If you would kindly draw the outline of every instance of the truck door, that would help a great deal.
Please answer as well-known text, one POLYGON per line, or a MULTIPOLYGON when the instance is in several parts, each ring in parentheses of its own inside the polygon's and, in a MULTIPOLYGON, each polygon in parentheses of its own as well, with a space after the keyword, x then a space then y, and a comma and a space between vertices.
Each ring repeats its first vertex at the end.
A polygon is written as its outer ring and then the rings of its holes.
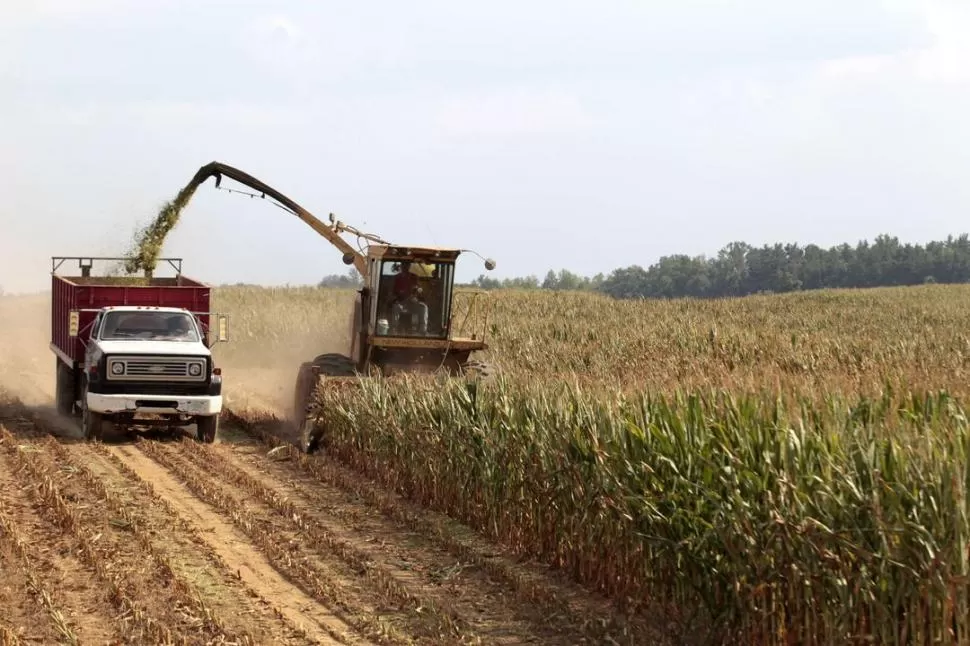
POLYGON ((87 372, 87 366, 94 362, 93 354, 95 346, 94 342, 98 336, 103 318, 103 312, 98 312, 91 324, 87 340, 84 343, 85 347, 83 371, 87 372))

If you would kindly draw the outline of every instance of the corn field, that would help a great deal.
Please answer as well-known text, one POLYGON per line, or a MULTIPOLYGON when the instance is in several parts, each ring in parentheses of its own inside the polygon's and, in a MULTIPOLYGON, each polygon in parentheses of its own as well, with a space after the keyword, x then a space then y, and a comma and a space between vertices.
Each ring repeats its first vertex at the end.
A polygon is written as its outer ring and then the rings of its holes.
MULTIPOLYGON (((970 287, 930 285, 917 288, 819 292, 716 301, 616 302, 590 294, 499 292, 487 325, 492 346, 485 357, 499 367, 500 377, 477 384, 415 377, 391 382, 365 381, 358 390, 321 390, 318 422, 326 431, 327 451, 424 504, 445 511, 500 539, 522 554, 540 558, 612 597, 632 613, 653 600, 667 601, 682 611, 683 621, 709 624, 717 641, 737 643, 970 643, 970 524, 966 499, 970 437, 964 406, 970 348, 964 311, 970 287)), ((286 348, 288 331, 325 340, 327 328, 346 328, 353 293, 311 289, 292 296, 247 288, 222 290, 220 307, 234 315, 237 332, 286 348)))

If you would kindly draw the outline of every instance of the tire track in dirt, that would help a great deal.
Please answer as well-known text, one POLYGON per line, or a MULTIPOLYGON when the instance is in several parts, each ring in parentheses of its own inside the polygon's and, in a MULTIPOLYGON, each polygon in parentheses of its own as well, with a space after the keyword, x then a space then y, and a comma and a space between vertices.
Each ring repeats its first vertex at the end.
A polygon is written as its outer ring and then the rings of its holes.
POLYGON ((388 599, 404 612, 426 615, 423 623, 438 633, 439 639, 455 643, 463 643, 467 640, 478 641, 479 637, 454 608, 449 600, 439 595, 429 596, 426 590, 414 590, 415 577, 412 573, 377 562, 372 555, 347 538, 349 534, 343 529, 312 522, 288 501, 282 499, 262 483, 247 477, 245 473, 213 453, 203 453, 207 447, 190 447, 178 453, 178 458, 192 463, 201 471, 207 467, 218 472, 225 481, 231 483, 241 494, 250 496, 275 513, 278 519, 299 535, 307 550, 323 558, 322 550, 336 556, 370 582, 373 587, 383 590, 388 599))
POLYGON ((488 644, 518 644, 522 643, 571 644, 584 643, 582 631, 530 604, 522 604, 509 586, 491 577, 481 567, 456 557, 419 532, 391 521, 357 498, 275 460, 268 460, 241 445, 192 446, 183 456, 199 467, 217 470, 220 475, 276 511, 278 515, 303 529, 314 546, 341 554, 349 560, 360 563, 377 579, 390 579, 390 585, 419 600, 422 607, 438 607, 451 619, 456 631, 471 640, 479 637, 488 644))
POLYGON ((205 544, 225 565, 229 570, 236 573, 239 580, 261 598, 271 602, 287 622, 302 629, 314 642, 326 644, 350 644, 367 643, 353 637, 351 628, 336 616, 329 608, 295 586, 282 576, 234 525, 219 512, 203 501, 166 469, 130 445, 103 445, 103 450, 125 465, 135 477, 151 484, 152 489, 171 506, 174 512, 195 530, 205 544))
POLYGON ((52 536, 61 536, 74 547, 74 551, 89 572, 93 572, 109 603, 121 617, 120 629, 125 644, 194 644, 229 638, 237 643, 253 643, 244 635, 228 635, 214 622, 198 614, 198 606, 164 562, 146 548, 144 536, 124 513, 79 477, 71 466, 57 463, 32 428, 20 433, 20 441, 5 428, 0 430, 0 447, 5 460, 25 486, 34 507, 54 529, 52 536))
MULTIPOLYGON (((196 478, 188 477, 170 464, 162 468, 135 448, 140 444, 148 451, 165 449, 166 443, 138 441, 133 445, 104 445, 65 440, 64 447, 51 439, 47 448, 62 461, 87 474, 88 485, 99 490, 104 498, 114 498, 116 507, 120 505, 118 492, 126 489, 113 480, 112 473, 130 472, 130 479, 153 484, 161 499, 174 508, 176 517, 206 524, 221 516, 222 529, 235 531, 240 543, 248 548, 232 562, 238 572, 249 568, 251 563, 265 561, 253 546, 252 542, 262 542, 262 551, 269 551, 271 564, 250 578, 254 585, 263 585, 264 579, 277 579, 281 587, 265 595, 277 599, 285 598, 295 590, 290 578, 304 587, 302 612, 324 600, 341 606, 341 613, 358 632, 367 634, 376 642, 394 644, 415 643, 409 631, 434 643, 441 643, 442 633, 429 630, 427 621, 432 611, 420 606, 411 607, 414 616, 408 616, 407 609, 395 611, 387 605, 387 591, 368 589, 359 581, 360 563, 356 572, 344 562, 338 569, 320 554, 301 554, 298 549, 281 550, 276 543, 280 532, 267 530, 270 526, 262 516, 255 525, 246 515, 238 513, 248 502, 245 495, 216 510, 209 504, 198 500, 199 479, 205 480, 208 474, 201 470, 196 478), (172 473, 181 477, 181 483, 171 478, 172 473), (234 524, 226 523, 225 516, 229 516, 234 524), (260 532, 261 525, 268 527, 260 532)), ((353 637, 350 627, 328 612, 329 633, 344 643, 368 643, 353 637)), ((24 411, 37 423, 62 436, 73 437, 73 429, 65 429, 63 423, 55 424, 38 411, 24 411)), ((124 523, 146 524, 142 510, 151 502, 142 500, 128 504, 124 523)), ((217 536, 209 540, 209 547, 230 544, 217 536)), ((219 491, 223 486, 209 482, 210 490, 219 491)), ((186 441, 185 447, 200 448, 194 442, 186 441)), ((191 463, 183 462, 182 467, 191 467, 191 463)))
POLYGON ((308 544, 312 539, 298 528, 289 525, 270 508, 223 479, 223 474, 210 466, 198 468, 181 453, 179 445, 190 451, 195 448, 193 442, 169 443, 139 441, 133 447, 169 471, 196 496, 231 518, 239 531, 245 533, 274 566, 310 595, 325 602, 361 634, 382 644, 433 644, 456 643, 453 639, 438 630, 438 622, 422 607, 411 612, 397 604, 392 591, 367 579, 366 572, 360 565, 340 559, 338 554, 322 553, 308 544))
MULTIPOLYGON (((179 577, 208 620, 231 624, 246 642, 298 645, 309 644, 364 644, 369 643, 351 635, 342 624, 328 631, 320 629, 309 616, 320 604, 307 597, 270 567, 259 568, 266 563, 243 536, 235 543, 218 530, 220 525, 232 527, 207 505, 195 499, 166 472, 130 446, 93 443, 76 440, 75 420, 52 419, 42 410, 29 409, 15 402, 0 402, 0 419, 17 420, 22 426, 21 435, 28 436, 70 470, 81 475, 87 486, 99 492, 104 500, 110 500, 122 523, 137 527, 151 550, 171 571, 173 577, 179 577), (45 431, 60 438, 46 437, 45 431)), ((324 619, 333 622, 333 615, 324 608, 324 619)))
POLYGON ((152 547, 163 555, 178 574, 191 583, 194 592, 211 614, 237 631, 251 634, 257 643, 284 644, 290 646, 335 642, 329 636, 317 633, 298 615, 290 615, 276 603, 289 598, 284 594, 276 595, 257 576, 244 576, 243 571, 250 572, 250 562, 245 560, 237 562, 222 559, 217 549, 226 545, 204 527, 197 527, 180 515, 175 505, 158 493, 157 484, 139 477, 138 473, 103 445, 81 443, 59 448, 65 461, 80 462, 111 490, 122 499, 148 533, 157 538, 152 547))
POLYGON ((76 441, 75 420, 52 419, 42 410, 28 409, 14 402, 0 408, 0 413, 16 410, 27 424, 33 423, 60 437, 60 442, 48 438, 46 447, 63 463, 84 474, 89 485, 123 508, 129 520, 157 539, 152 547, 174 572, 190 580, 195 595, 208 616, 233 624, 241 632, 258 634, 258 643, 288 644, 339 643, 352 645, 372 643, 358 637, 327 608, 302 592, 273 569, 243 535, 208 505, 196 498, 169 473, 124 441, 117 445, 76 441))
POLYGON ((291 471, 300 479, 303 491, 320 490, 321 486, 343 491, 346 502, 329 508, 331 512, 345 512, 355 502, 379 513, 402 530, 410 529, 461 561, 474 565, 505 586, 523 608, 531 606, 550 623, 558 623, 567 632, 585 636, 572 643, 610 643, 634 646, 642 643, 672 644, 676 628, 676 610, 658 603, 652 612, 631 616, 619 610, 611 602, 571 581, 548 565, 521 559, 463 524, 441 513, 421 507, 324 454, 309 456, 301 452, 287 439, 290 434, 287 424, 270 415, 243 418, 228 409, 224 414, 227 428, 251 439, 233 442, 233 452, 257 451, 261 454, 253 460, 268 469, 271 463, 291 471), (276 456, 268 459, 262 454, 267 448, 276 456), (245 448, 253 444, 263 449, 245 448))

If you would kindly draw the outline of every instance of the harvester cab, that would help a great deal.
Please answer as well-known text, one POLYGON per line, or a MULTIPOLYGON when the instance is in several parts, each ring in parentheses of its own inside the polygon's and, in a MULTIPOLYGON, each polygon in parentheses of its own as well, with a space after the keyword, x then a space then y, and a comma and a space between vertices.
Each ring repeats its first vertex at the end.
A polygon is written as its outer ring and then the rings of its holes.
MULTIPOLYGON (((475 311, 481 293, 471 292, 460 295, 468 300, 457 305, 454 282, 456 260, 463 250, 379 244, 368 247, 364 283, 355 306, 352 347, 349 355, 359 372, 377 369, 383 376, 401 372, 424 372, 443 369, 452 374, 466 372, 469 368, 480 369, 482 364, 470 362, 470 354, 487 349, 485 338, 488 311, 475 311), (465 333, 465 324, 475 313, 478 326, 469 334, 465 333), (454 315, 460 304, 464 320, 456 322, 454 315)), ((493 269, 495 263, 488 259, 486 266, 493 269)))
MULTIPOLYGON (((363 253, 344 252, 344 263, 356 266, 364 281, 364 286, 358 293, 351 325, 352 346, 346 358, 359 373, 378 371, 385 376, 401 372, 423 372, 443 369, 451 373, 461 373, 472 369, 480 371, 483 364, 469 360, 471 353, 487 349, 485 338, 488 311, 478 307, 482 292, 466 291, 462 320, 456 326, 453 315, 456 310, 454 281, 456 262, 460 254, 469 250, 392 244, 376 236, 362 232, 338 220, 330 213, 332 231, 351 233, 371 243, 363 253), (481 328, 466 335, 466 325, 470 319, 480 324, 481 328)), ((496 266, 494 260, 485 259, 485 268, 490 271, 496 266)))

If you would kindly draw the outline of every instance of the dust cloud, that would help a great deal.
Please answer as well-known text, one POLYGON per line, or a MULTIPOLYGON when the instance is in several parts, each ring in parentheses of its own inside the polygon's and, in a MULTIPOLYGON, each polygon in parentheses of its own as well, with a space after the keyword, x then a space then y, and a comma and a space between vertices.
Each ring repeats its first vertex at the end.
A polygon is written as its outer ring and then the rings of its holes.
POLYGON ((50 297, 46 295, 27 295, 23 296, 0 296, 0 390, 19 399, 26 405, 33 406, 53 405, 55 364, 56 358, 49 348, 50 338, 50 297))
MULTIPOLYGON (((230 344, 216 344, 213 348, 216 365, 222 368, 224 383, 224 405, 239 413, 252 412, 270 413, 281 419, 291 419, 294 387, 300 364, 326 352, 348 352, 350 347, 350 330, 308 330, 305 334, 288 336, 285 344, 274 344, 260 338, 234 338, 230 327, 230 344)), ((0 296, 0 392, 16 398, 37 412, 54 410, 56 357, 50 349, 51 299, 49 294, 0 296)))
POLYGON ((289 334, 285 343, 268 343, 263 339, 234 338, 230 327, 230 343, 216 345, 213 349, 216 365, 222 368, 227 405, 238 412, 257 411, 272 414, 281 419, 292 419, 295 385, 300 365, 324 353, 338 352, 349 356, 352 342, 352 320, 353 308, 349 310, 346 329, 323 328, 309 329, 301 334, 289 334))

